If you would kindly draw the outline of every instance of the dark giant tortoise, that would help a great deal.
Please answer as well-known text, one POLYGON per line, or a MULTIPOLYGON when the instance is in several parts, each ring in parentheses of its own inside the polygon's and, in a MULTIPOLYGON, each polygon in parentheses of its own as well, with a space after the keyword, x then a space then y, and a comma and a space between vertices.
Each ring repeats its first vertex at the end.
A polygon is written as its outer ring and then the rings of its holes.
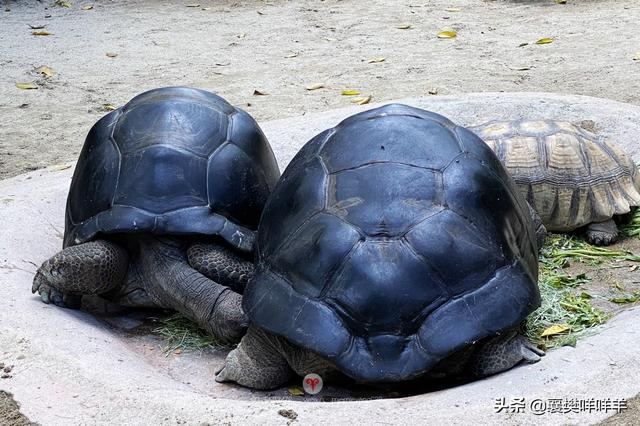
POLYGON ((98 295, 125 306, 171 308, 183 313, 223 342, 239 341, 248 323, 241 307, 241 294, 252 270, 254 234, 264 205, 279 176, 277 164, 266 138, 254 120, 245 112, 232 106, 220 97, 202 90, 182 87, 172 87, 147 91, 99 120, 89 132, 74 173, 67 201, 64 249, 42 264, 35 277, 32 290, 39 293, 44 302, 73 307, 77 306, 81 295, 98 295))
POLYGON ((483 139, 498 156, 516 182, 524 196, 540 216, 547 230, 565 232, 583 228, 590 243, 598 245, 607 245, 616 241, 618 234, 617 227, 613 217, 627 214, 640 204, 640 174, 631 158, 611 141, 584 128, 565 121, 543 120, 517 120, 513 121, 494 121, 469 128, 483 139))
POLYGON ((238 347, 230 353, 215 380, 232 381, 255 389, 277 388, 296 374, 340 372, 360 382, 393 382, 417 378, 449 364, 446 374, 461 370, 481 377, 508 369, 523 361, 536 362, 543 353, 518 333, 522 322, 540 304, 536 236, 529 208, 497 157, 477 136, 440 115, 407 106, 392 104, 355 115, 310 140, 289 164, 266 205, 258 231, 256 270, 244 293, 243 306, 252 323, 238 347))

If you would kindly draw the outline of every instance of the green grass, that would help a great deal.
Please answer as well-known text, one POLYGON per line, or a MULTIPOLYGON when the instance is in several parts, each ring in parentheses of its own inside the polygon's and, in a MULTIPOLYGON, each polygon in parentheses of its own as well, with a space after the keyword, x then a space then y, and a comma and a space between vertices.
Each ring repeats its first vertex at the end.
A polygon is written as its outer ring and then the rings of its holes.
POLYGON ((207 334, 202 330, 192 321, 180 314, 176 313, 160 320, 161 325, 152 331, 162 337, 164 341, 163 351, 167 355, 178 350, 181 351, 188 351, 201 350, 209 348, 222 347, 213 337, 207 334))
MULTIPOLYGON (((580 290, 581 285, 589 281, 585 273, 573 277, 563 270, 572 262, 581 262, 590 265, 599 265, 605 262, 614 262, 625 261, 640 262, 640 257, 626 250, 614 250, 592 246, 582 239, 571 236, 550 234, 540 254, 539 286, 542 300, 541 307, 527 318, 526 324, 527 334, 530 339, 549 348, 567 345, 574 345, 578 339, 590 333, 594 327, 605 322, 611 316, 590 304, 593 296, 580 290), (567 329, 563 332, 543 337, 542 334, 552 326, 560 326, 567 329)), ((632 303, 638 300, 640 295, 634 294, 608 300, 618 303, 632 303)), ((640 231, 640 219, 637 226, 640 231)))
POLYGON ((640 236, 640 208, 636 208, 632 213, 629 222, 619 227, 620 234, 624 237, 636 237, 640 236))

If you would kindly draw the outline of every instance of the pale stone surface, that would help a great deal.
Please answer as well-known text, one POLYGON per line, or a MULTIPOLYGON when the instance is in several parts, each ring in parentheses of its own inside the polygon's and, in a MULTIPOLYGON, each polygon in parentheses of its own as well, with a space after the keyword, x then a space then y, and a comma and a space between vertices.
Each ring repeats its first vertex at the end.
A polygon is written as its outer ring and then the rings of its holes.
MULTIPOLYGON (((525 414, 494 413, 494 399, 524 397, 527 402, 535 398, 629 398, 640 392, 640 308, 632 309, 620 314, 603 327, 601 332, 580 342, 577 348, 561 348, 550 353, 540 363, 515 369, 492 378, 453 388, 407 398, 335 402, 306 402, 300 397, 288 397, 285 390, 268 393, 255 392, 214 382, 213 373, 222 361, 225 353, 172 355, 165 357, 148 337, 126 333, 138 323, 135 317, 113 318, 107 323, 84 312, 67 310, 45 305, 29 292, 35 267, 61 248, 64 204, 73 169, 49 168, 0 181, 0 362, 15 365, 10 379, 0 379, 0 389, 13 393, 24 414, 43 425, 72 424, 161 424, 240 423, 283 424, 288 420, 277 413, 284 408, 296 410, 300 424, 372 423, 491 424, 557 424, 594 422, 608 416, 604 413, 533 416, 527 407, 525 414)), ((640 148, 634 135, 640 134, 640 107, 594 98, 531 93, 509 94, 486 93, 400 101, 442 113, 462 125, 478 124, 489 119, 551 118, 575 121, 591 119, 638 160, 640 148)), ((364 107, 354 107, 295 118, 264 123, 262 127, 269 138, 282 168, 309 138, 364 107)))

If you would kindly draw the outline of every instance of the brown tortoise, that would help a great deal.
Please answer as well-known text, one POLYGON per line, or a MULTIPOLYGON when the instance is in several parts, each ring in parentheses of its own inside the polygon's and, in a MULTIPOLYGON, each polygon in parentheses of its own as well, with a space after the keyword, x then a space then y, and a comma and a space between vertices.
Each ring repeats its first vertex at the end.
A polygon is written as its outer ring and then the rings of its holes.
POLYGON ((608 245, 616 240, 618 232, 613 216, 629 213, 633 207, 640 205, 640 175, 631 158, 609 140, 586 129, 565 121, 539 120, 519 120, 515 121, 495 121, 469 128, 484 140, 497 155, 513 177, 527 200, 539 214, 547 230, 566 232, 585 227, 588 240, 595 245, 608 245))

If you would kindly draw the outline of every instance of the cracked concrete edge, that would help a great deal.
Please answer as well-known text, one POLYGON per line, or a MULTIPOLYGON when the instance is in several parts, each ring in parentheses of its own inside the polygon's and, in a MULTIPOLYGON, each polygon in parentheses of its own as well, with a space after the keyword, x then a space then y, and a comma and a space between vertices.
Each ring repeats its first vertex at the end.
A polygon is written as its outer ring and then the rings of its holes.
MULTIPOLYGON (((500 375, 463 386, 408 398, 350 402, 310 403, 293 400, 235 400, 218 397, 212 376, 212 394, 199 393, 146 363, 105 326, 86 313, 63 310, 41 304, 29 291, 34 266, 59 250, 65 200, 72 169, 59 170, 54 167, 0 181, 0 342, 0 361, 15 363, 14 378, 0 380, 0 389, 13 393, 25 416, 42 424, 175 424, 178 419, 191 424, 228 422, 234 424, 283 424, 288 420, 276 414, 280 408, 290 408, 298 412, 298 421, 305 424, 344 424, 356 421, 378 424, 405 423, 408 419, 445 424, 539 424, 593 423, 610 416, 612 412, 533 415, 528 411, 522 414, 494 413, 494 398, 524 397, 528 402, 534 398, 631 398, 640 391, 639 347, 640 339, 640 308, 632 309, 620 314, 601 328, 601 332, 580 342, 577 348, 563 348, 549 353, 541 363, 520 367, 500 375)), ((592 119, 637 159, 639 147, 634 136, 640 129, 640 108, 616 102, 580 96, 526 93, 508 94, 485 93, 398 101, 442 113, 460 124, 474 124, 493 118, 543 117, 573 120, 592 119)), ((354 107, 262 124, 281 165, 285 164, 309 138, 363 107, 354 107)))

